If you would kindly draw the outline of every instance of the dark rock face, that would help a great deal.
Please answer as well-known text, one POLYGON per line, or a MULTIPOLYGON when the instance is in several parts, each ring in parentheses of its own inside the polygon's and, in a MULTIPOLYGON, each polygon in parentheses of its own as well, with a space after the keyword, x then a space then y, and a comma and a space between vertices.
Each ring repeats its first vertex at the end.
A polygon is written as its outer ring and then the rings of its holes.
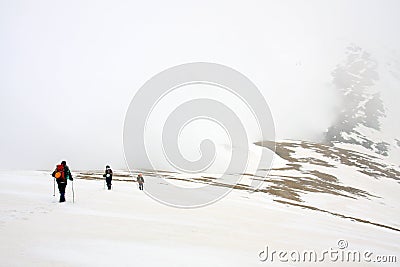
POLYGON ((337 88, 342 100, 341 109, 334 124, 328 129, 325 135, 326 142, 338 142, 356 144, 360 145, 377 153, 383 155, 388 155, 389 143, 382 141, 377 142, 372 140, 362 129, 368 129, 380 131, 381 126, 380 122, 381 118, 385 117, 385 109, 379 93, 374 91, 374 85, 379 79, 379 74, 377 70, 378 64, 371 56, 371 55, 359 47, 353 45, 347 48, 347 59, 342 63, 338 65, 332 73, 334 86, 337 88))

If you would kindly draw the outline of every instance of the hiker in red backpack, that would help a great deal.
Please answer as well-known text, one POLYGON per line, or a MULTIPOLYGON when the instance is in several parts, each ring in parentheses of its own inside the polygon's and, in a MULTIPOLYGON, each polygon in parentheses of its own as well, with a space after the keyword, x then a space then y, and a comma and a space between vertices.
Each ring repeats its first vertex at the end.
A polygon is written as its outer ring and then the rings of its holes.
POLYGON ((58 187, 60 194, 60 198, 59 202, 65 202, 65 191, 68 179, 72 181, 73 181, 73 179, 69 168, 66 164, 66 161, 62 161, 61 164, 57 165, 56 168, 52 174, 52 176, 56 179, 58 186, 58 187))

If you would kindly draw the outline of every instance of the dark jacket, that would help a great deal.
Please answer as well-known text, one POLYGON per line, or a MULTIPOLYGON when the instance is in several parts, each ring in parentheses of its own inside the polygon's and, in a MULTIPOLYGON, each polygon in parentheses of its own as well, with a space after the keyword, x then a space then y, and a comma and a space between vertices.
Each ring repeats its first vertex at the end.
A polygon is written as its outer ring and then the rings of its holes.
POLYGON ((137 181, 139 184, 143 184, 144 183, 144 179, 143 176, 137 176, 137 181))
POLYGON ((107 177, 107 174, 110 174, 110 178, 112 178, 113 172, 111 168, 107 168, 109 169, 106 169, 104 175, 103 173, 103 177, 107 177))

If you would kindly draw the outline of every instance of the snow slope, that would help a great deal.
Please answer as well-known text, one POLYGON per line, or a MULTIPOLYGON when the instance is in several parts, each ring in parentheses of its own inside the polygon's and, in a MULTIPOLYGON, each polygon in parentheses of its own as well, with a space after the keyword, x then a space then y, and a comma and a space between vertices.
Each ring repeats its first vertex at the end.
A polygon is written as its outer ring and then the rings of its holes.
POLYGON ((276 152, 283 161, 283 165, 273 167, 267 178, 267 183, 260 190, 294 205, 302 205, 312 209, 316 209, 370 222, 400 229, 399 201, 400 179, 400 167, 387 161, 387 157, 376 154, 358 145, 344 144, 335 143, 330 145, 301 141, 284 140, 279 142, 262 142, 258 144, 267 147, 276 147, 276 152))
MULTIPOLYGON (((0 173, 0 234, 1 238, 0 259, 0 266, 180 266, 265 266, 272 262, 260 262, 258 255, 267 246, 275 250, 314 250, 318 252, 331 248, 336 248, 338 240, 343 239, 347 241, 350 249, 368 250, 377 255, 397 255, 400 250, 400 232, 393 230, 336 216, 331 214, 276 202, 273 196, 261 192, 249 194, 246 190, 234 190, 225 198, 215 204, 198 209, 176 209, 157 203, 138 190, 135 183, 127 181, 115 181, 113 191, 103 190, 103 182, 99 180, 75 179, 74 184, 76 200, 73 204, 71 200, 71 182, 67 188, 67 203, 60 204, 52 194, 52 179, 48 172, 4 172, 0 173)), ((314 263, 281 263, 274 261, 279 266, 308 266, 314 263)), ((368 207, 361 205, 353 208, 363 210, 368 207)), ((346 199, 337 200, 339 205, 345 204, 346 199)), ((347 266, 360 265, 353 263, 342 263, 347 266)), ((379 266, 379 263, 370 263, 371 266, 379 266)), ((328 261, 321 265, 330 265, 328 261)))

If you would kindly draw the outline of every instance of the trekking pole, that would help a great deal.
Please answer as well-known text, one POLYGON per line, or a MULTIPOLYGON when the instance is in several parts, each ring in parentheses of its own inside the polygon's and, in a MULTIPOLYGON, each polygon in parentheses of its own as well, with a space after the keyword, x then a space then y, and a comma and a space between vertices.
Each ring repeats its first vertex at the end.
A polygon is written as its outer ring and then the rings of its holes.
POLYGON ((73 204, 74 202, 74 187, 73 186, 74 182, 72 179, 72 188, 73 200, 73 204))
POLYGON ((55 178, 53 178, 53 198, 55 195, 55 178))

